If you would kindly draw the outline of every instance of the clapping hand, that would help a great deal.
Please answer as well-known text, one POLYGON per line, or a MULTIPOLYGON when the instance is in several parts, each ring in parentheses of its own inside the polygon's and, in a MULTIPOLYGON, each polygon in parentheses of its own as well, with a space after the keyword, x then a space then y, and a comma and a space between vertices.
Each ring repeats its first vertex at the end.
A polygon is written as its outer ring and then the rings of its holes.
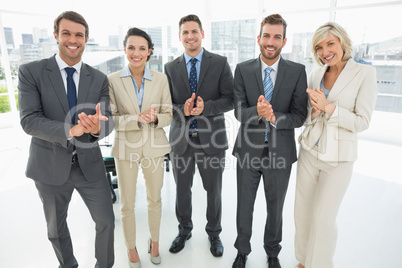
POLYGON ((148 124, 149 123, 154 122, 152 123, 157 123, 158 121, 157 115, 156 106, 152 106, 152 107, 144 112, 139 114, 138 119, 139 122, 148 124))
MULTIPOLYGON (((194 107, 191 111, 191 115, 196 116, 196 115, 200 115, 203 112, 204 108, 204 103, 203 99, 199 96, 197 98, 196 107, 194 107)), ((195 95, 193 92, 194 96, 195 98, 195 95)))
POLYGON ((76 125, 71 128, 68 136, 70 137, 77 136, 77 137, 82 135, 85 133, 90 133, 96 135, 100 133, 101 128, 100 121, 108 121, 107 117, 101 114, 100 106, 100 102, 96 106, 96 113, 93 115, 88 115, 83 112, 77 115, 79 119, 76 125))
POLYGON ((263 95, 260 95, 259 99, 258 97, 257 108, 257 112, 260 117, 264 117, 266 120, 267 121, 274 123, 276 122, 276 118, 271 104, 267 101, 263 95))

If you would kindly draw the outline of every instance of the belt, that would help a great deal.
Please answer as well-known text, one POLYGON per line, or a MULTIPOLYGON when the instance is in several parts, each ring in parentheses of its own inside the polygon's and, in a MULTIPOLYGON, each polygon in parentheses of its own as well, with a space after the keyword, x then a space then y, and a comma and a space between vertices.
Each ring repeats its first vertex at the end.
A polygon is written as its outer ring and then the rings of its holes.
POLYGON ((191 132, 190 131, 189 136, 193 138, 198 137, 198 131, 193 131, 195 132, 191 132))
POLYGON ((78 159, 77 154, 73 154, 72 157, 71 165, 72 163, 72 165, 76 163, 78 163, 78 159))

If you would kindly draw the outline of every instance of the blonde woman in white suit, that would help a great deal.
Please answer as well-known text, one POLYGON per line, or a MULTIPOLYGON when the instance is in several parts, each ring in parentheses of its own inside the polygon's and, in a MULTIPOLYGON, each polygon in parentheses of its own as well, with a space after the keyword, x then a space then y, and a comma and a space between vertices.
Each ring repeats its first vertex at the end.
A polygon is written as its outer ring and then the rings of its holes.
POLYGON ((171 97, 167 78, 164 74, 150 70, 145 64, 152 54, 153 44, 149 34, 137 28, 130 28, 124 40, 124 50, 129 64, 124 69, 109 76, 109 84, 112 112, 115 123, 115 138, 112 150, 112 155, 115 159, 120 193, 121 215, 124 237, 128 251, 129 267, 140 268, 141 264, 136 245, 136 233, 135 210, 136 187, 138 172, 140 165, 144 175, 147 194, 148 210, 148 217, 150 236, 148 243, 148 250, 152 264, 158 264, 162 261, 159 252, 159 234, 161 219, 161 189, 163 184, 164 168, 163 170, 164 157, 171 149, 163 128, 169 125, 172 119, 172 112, 171 97))
POLYGON ((295 206, 295 223, 296 227, 295 244, 296 257, 299 262, 297 268, 332 268, 337 236, 336 219, 341 202, 348 187, 352 174, 353 164, 357 157, 357 133, 368 128, 377 97, 377 90, 376 71, 374 67, 357 63, 351 58, 353 50, 350 38, 344 29, 336 23, 330 22, 318 28, 312 39, 312 50, 315 60, 321 67, 311 73, 308 84, 309 104, 308 114, 304 130, 299 139, 301 145, 298 163, 295 206))

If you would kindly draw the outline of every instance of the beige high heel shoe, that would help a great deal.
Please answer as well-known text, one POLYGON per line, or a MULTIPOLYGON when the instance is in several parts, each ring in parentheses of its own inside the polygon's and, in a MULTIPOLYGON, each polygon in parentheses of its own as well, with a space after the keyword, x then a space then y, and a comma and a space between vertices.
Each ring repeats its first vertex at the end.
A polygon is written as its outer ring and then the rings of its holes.
POLYGON ((151 238, 149 238, 148 243, 148 252, 150 255, 150 259, 153 264, 159 264, 161 263, 161 259, 160 254, 157 256, 156 257, 152 256, 151 252, 152 248, 152 242, 151 238))
MULTIPOLYGON (((132 268, 141 268, 141 263, 140 259, 138 262, 131 262, 129 258, 129 267, 132 268)), ((136 248, 135 249, 137 253, 138 256, 138 252, 136 248)))

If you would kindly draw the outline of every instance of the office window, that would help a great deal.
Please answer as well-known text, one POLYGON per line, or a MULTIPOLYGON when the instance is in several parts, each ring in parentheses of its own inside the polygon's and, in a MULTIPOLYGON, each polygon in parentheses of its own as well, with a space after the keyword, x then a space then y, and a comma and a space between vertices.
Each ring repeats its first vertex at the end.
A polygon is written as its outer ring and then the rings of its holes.
POLYGON ((10 102, 9 89, 16 93, 18 65, 32 61, 49 57, 58 51, 53 35, 53 19, 64 10, 75 10, 80 13, 87 19, 90 29, 90 38, 83 57, 84 61, 107 74, 120 70, 126 63, 122 42, 127 29, 134 26, 146 30, 151 36, 155 44, 154 54, 149 62, 149 68, 162 72, 164 64, 182 54, 183 48, 178 38, 178 21, 182 16, 192 13, 200 16, 206 36, 202 45, 210 51, 226 56, 233 71, 237 63, 257 57, 260 52, 256 41, 261 19, 269 14, 279 12, 288 22, 287 38, 288 42, 281 54, 284 58, 305 64, 308 74, 315 67, 311 57, 310 48, 312 34, 321 25, 330 20, 334 20, 346 28, 353 40, 355 52, 354 57, 357 61, 375 66, 377 70, 377 80, 380 96, 375 110, 401 113, 402 79, 400 75, 402 66, 402 36, 397 27, 402 24, 402 1, 370 0, 347 0, 328 1, 314 0, 305 2, 295 1, 273 1, 251 0, 245 5, 241 0, 229 1, 207 2, 197 6, 188 5, 186 1, 180 0, 167 3, 159 0, 154 2, 151 16, 146 12, 133 16, 131 11, 123 5, 98 5, 95 11, 93 6, 73 0, 65 7, 54 5, 52 1, 47 0, 41 2, 49 7, 45 13, 38 5, 28 1, 3 3, 0 12, 0 16, 5 38, 3 51, 7 51, 8 61, 1 57, 0 74, 0 111, 10 111, 10 105, 17 107, 17 103, 10 102), (378 16, 387 18, 379 23, 378 16), (11 77, 11 82, 6 81, 7 77, 11 77), (105 17, 100 14, 110 14, 105 17))
POLYGON ((386 6, 384 7, 374 7, 346 10, 341 10, 336 12, 336 22, 344 26, 350 35, 354 45, 354 59, 358 62, 371 65, 375 67, 377 71, 377 82, 379 94, 376 110, 401 113, 400 105, 402 98, 402 64, 402 37, 401 32, 395 29, 395 25, 402 25, 402 16, 400 16, 402 10, 402 6, 399 6, 390 8, 386 6), (375 19, 379 14, 387 14, 386 22, 380 23, 375 19), (354 19, 359 16, 358 20, 354 19))
MULTIPOLYGON (((376 4, 388 3, 391 1, 387 0, 337 0, 336 3, 338 7, 350 6, 359 5, 376 4)), ((379 14, 381 14, 380 12, 379 14)))
MULTIPOLYGON (((325 1, 319 0, 311 0, 307 1, 263 1, 264 3, 264 13, 269 14, 277 12, 283 13, 291 11, 308 10, 313 10, 317 9, 328 8, 330 4, 330 0, 325 1)), ((304 16, 307 18, 308 16, 309 15, 304 16)), ((301 23, 302 21, 298 22, 301 23)))

